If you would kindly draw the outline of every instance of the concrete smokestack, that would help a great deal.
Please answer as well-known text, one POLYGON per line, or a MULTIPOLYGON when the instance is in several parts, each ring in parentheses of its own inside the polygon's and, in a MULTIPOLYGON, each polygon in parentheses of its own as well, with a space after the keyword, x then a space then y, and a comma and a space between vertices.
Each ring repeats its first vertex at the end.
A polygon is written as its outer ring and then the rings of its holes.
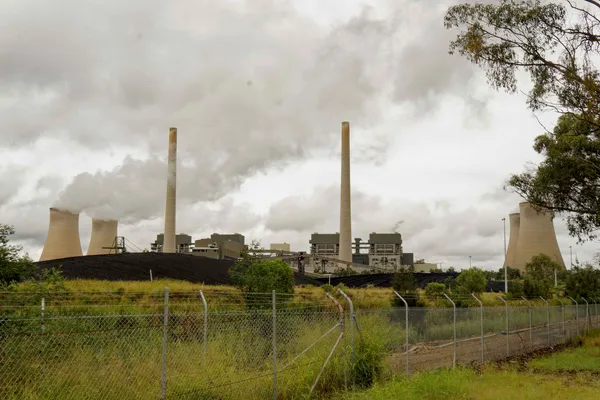
POLYGON ((166 200, 165 216, 164 239, 162 252, 167 253, 176 253, 176 247, 176 178, 177 148, 177 128, 171 127, 169 134, 168 165, 166 200))
POLYGON ((520 213, 513 213, 509 215, 509 221, 510 233, 508 247, 506 257, 506 262, 509 267, 514 267, 518 241, 520 228, 520 213))
POLYGON ((113 246, 115 239, 118 235, 118 220, 110 220, 92 219, 92 230, 89 247, 88 248, 87 255, 97 255, 110 254, 111 249, 104 248, 113 246))
POLYGON ((523 202, 519 204, 520 208, 520 227, 514 264, 513 266, 524 272, 526 263, 530 261, 532 257, 544 253, 560 264, 564 270, 565 266, 558 244, 554 228, 552 215, 548 212, 543 210, 539 213, 527 202, 523 202))
POLYGON ((81 256, 83 255, 81 247, 79 232, 79 215, 66 211, 59 210, 55 208, 50 208, 50 217, 48 233, 40 259, 42 261, 81 256))
POLYGON ((350 174, 350 133, 349 122, 342 122, 341 151, 341 180, 340 203, 340 224, 339 247, 339 260, 352 262, 352 243, 351 220, 351 197, 350 174))

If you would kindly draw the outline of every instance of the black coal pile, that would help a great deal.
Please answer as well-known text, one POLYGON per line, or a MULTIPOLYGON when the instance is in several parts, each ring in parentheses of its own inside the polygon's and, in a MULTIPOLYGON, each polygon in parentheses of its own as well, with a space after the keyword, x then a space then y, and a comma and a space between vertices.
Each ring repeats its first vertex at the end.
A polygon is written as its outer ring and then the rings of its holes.
MULTIPOLYGON (((210 258, 185 254, 149 253, 130 253, 106 255, 85 256, 38 262, 36 265, 43 269, 60 266, 64 276, 68 279, 87 279, 117 281, 141 281, 150 279, 150 269, 154 279, 174 279, 211 285, 229 285, 233 283, 229 274, 229 270, 234 264, 234 260, 217 260, 210 258)), ((310 278, 294 273, 295 283, 299 285, 320 285, 321 283, 310 278)))

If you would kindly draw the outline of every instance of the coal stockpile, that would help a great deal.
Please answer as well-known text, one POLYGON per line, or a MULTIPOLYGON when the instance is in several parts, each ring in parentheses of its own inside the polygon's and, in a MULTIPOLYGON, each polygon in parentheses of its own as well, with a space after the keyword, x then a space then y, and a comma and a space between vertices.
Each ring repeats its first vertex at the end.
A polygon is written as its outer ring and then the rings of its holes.
MULTIPOLYGON (((126 253, 122 254, 102 255, 76 257, 45 261, 36 263, 42 270, 60 266, 64 277, 68 279, 87 279, 117 281, 137 281, 150 280, 150 270, 152 270, 153 279, 173 279, 212 285, 233 285, 228 271, 234 265, 234 260, 217 260, 210 258, 185 254, 143 253, 126 253)), ((321 285, 317 281, 294 273, 295 285, 321 285)))
MULTIPOLYGON (((392 287, 392 282, 394 274, 391 273, 387 274, 364 274, 341 277, 331 277, 331 284, 335 286, 342 283, 348 287, 357 288, 370 286, 375 287, 392 287)), ((413 273, 417 288, 425 288, 430 282, 443 283, 449 278, 455 279, 460 273, 413 273)), ((317 278, 323 284, 328 283, 329 279, 327 278, 317 278)))

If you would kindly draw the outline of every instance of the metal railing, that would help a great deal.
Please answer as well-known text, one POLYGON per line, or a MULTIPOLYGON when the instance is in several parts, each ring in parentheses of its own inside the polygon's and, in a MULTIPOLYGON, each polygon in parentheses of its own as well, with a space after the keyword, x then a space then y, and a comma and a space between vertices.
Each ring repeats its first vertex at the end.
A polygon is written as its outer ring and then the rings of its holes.
POLYGON ((600 326, 596 299, 589 299, 583 304, 552 305, 543 298, 544 306, 535 306, 528 299, 521 303, 498 297, 498 306, 487 307, 477 296, 439 298, 444 307, 409 307, 408 299, 395 292, 389 298, 400 298, 402 307, 374 308, 356 308, 350 295, 341 291, 294 295, 277 293, 244 293, 228 291, 173 292, 166 288, 159 292, 120 293, 0 293, 0 399, 52 399, 157 398, 164 399, 229 398, 285 398, 341 390, 365 383, 365 369, 359 366, 372 360, 373 351, 397 372, 408 374, 434 368, 487 362, 567 342, 582 330, 600 326))

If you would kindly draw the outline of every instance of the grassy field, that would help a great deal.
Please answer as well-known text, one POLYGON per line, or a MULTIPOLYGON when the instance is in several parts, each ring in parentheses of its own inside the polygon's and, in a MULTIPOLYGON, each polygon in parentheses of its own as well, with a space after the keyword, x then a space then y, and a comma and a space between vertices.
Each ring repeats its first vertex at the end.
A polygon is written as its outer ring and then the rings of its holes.
MULTIPOLYGON (((177 280, 162 279, 151 281, 113 281, 91 280, 66 280, 65 286, 69 292, 116 293, 129 294, 156 291, 162 291, 167 286, 171 292, 190 292, 202 290, 212 292, 236 294, 240 292, 233 286, 206 285, 177 280)), ((391 307, 395 297, 391 288, 346 288, 346 292, 353 300, 355 308, 361 309, 391 307)), ((294 294, 310 296, 324 295, 324 291, 321 287, 307 286, 297 286, 294 294)), ((479 297, 485 307, 504 305, 499 299, 499 294, 493 293, 484 293, 479 297)), ((450 304, 445 300, 435 300, 427 298, 423 291, 417 290, 424 307, 446 307, 450 304)), ((528 303, 522 300, 511 300, 511 306, 528 306, 528 303)), ((531 300, 531 306, 542 306, 546 305, 540 300, 531 300)), ((550 301, 550 305, 560 305, 559 301, 555 299, 550 301)), ((24 285, 16 288, 17 292, 27 290, 24 285)), ((472 306, 479 306, 476 302, 472 306)))
POLYGON ((569 349, 533 360, 526 365, 509 363, 499 366, 487 365, 478 371, 466 368, 460 368, 453 370, 441 370, 423 373, 409 378, 402 377, 390 382, 378 384, 366 391, 340 395, 338 399, 343 400, 382 399, 393 399, 397 398, 408 399, 441 400, 462 399, 485 400, 500 399, 545 400, 550 399, 583 400, 600 398, 600 383, 596 375, 600 370, 600 331, 596 330, 581 340, 583 346, 569 349))
POLYGON ((539 358, 529 363, 529 367, 537 371, 550 372, 578 372, 583 371, 596 372, 600 372, 600 329, 583 338, 582 342, 583 346, 567 350, 548 356, 539 358))
MULTIPOLYGON (((231 286, 211 286, 172 280, 157 280, 153 282, 116 282, 85 280, 65 281, 66 292, 27 292, 27 287, 17 287, 14 291, 0 293, 0 399, 45 399, 64 398, 67 389, 74 398, 134 399, 155 397, 161 390, 162 369, 166 371, 167 393, 173 398, 187 399, 212 398, 228 399, 269 397, 272 390, 272 293, 244 294, 231 286), (204 308, 199 293, 202 289, 208 304, 207 325, 204 331, 204 308), (164 322, 165 303, 168 307, 168 324, 164 322), (170 289, 167 304, 164 295, 165 286, 170 289)), ((351 380, 366 388, 375 380, 390 379, 393 371, 385 361, 390 355, 402 352, 406 335, 404 308, 392 308, 393 292, 391 288, 347 289, 346 293, 353 299, 360 333, 356 334, 355 367, 350 367, 350 324, 341 324, 344 318, 335 304, 326 296, 323 288, 297 287, 294 296, 280 294, 276 301, 277 381, 278 396, 283 399, 301 398, 309 393, 317 377, 322 374, 313 394, 318 398, 336 396, 351 380), (320 370, 331 349, 340 344, 326 368, 320 370)), ((414 398, 436 398, 438 390, 447 398, 459 398, 474 385, 493 384, 469 370, 456 371, 420 375, 408 381, 401 381, 373 388, 372 396, 395 396, 395 391, 410 398, 414 385, 414 398)), ((452 308, 440 303, 441 308, 411 308, 408 334, 411 344, 451 340, 453 333, 452 308)), ((479 307, 457 309, 456 338, 479 336, 480 332, 479 307)), ((485 333, 499 332, 505 325, 505 310, 494 294, 485 294, 482 301, 488 306, 485 311, 485 333)), ((511 310, 510 322, 511 330, 529 325, 529 309, 522 307, 511 310)), ((546 307, 533 310, 532 321, 535 326, 546 322, 546 307)), ((332 292, 346 310, 346 321, 348 307, 340 294, 332 292)), ((557 322, 559 314, 550 310, 552 321, 557 322)))

